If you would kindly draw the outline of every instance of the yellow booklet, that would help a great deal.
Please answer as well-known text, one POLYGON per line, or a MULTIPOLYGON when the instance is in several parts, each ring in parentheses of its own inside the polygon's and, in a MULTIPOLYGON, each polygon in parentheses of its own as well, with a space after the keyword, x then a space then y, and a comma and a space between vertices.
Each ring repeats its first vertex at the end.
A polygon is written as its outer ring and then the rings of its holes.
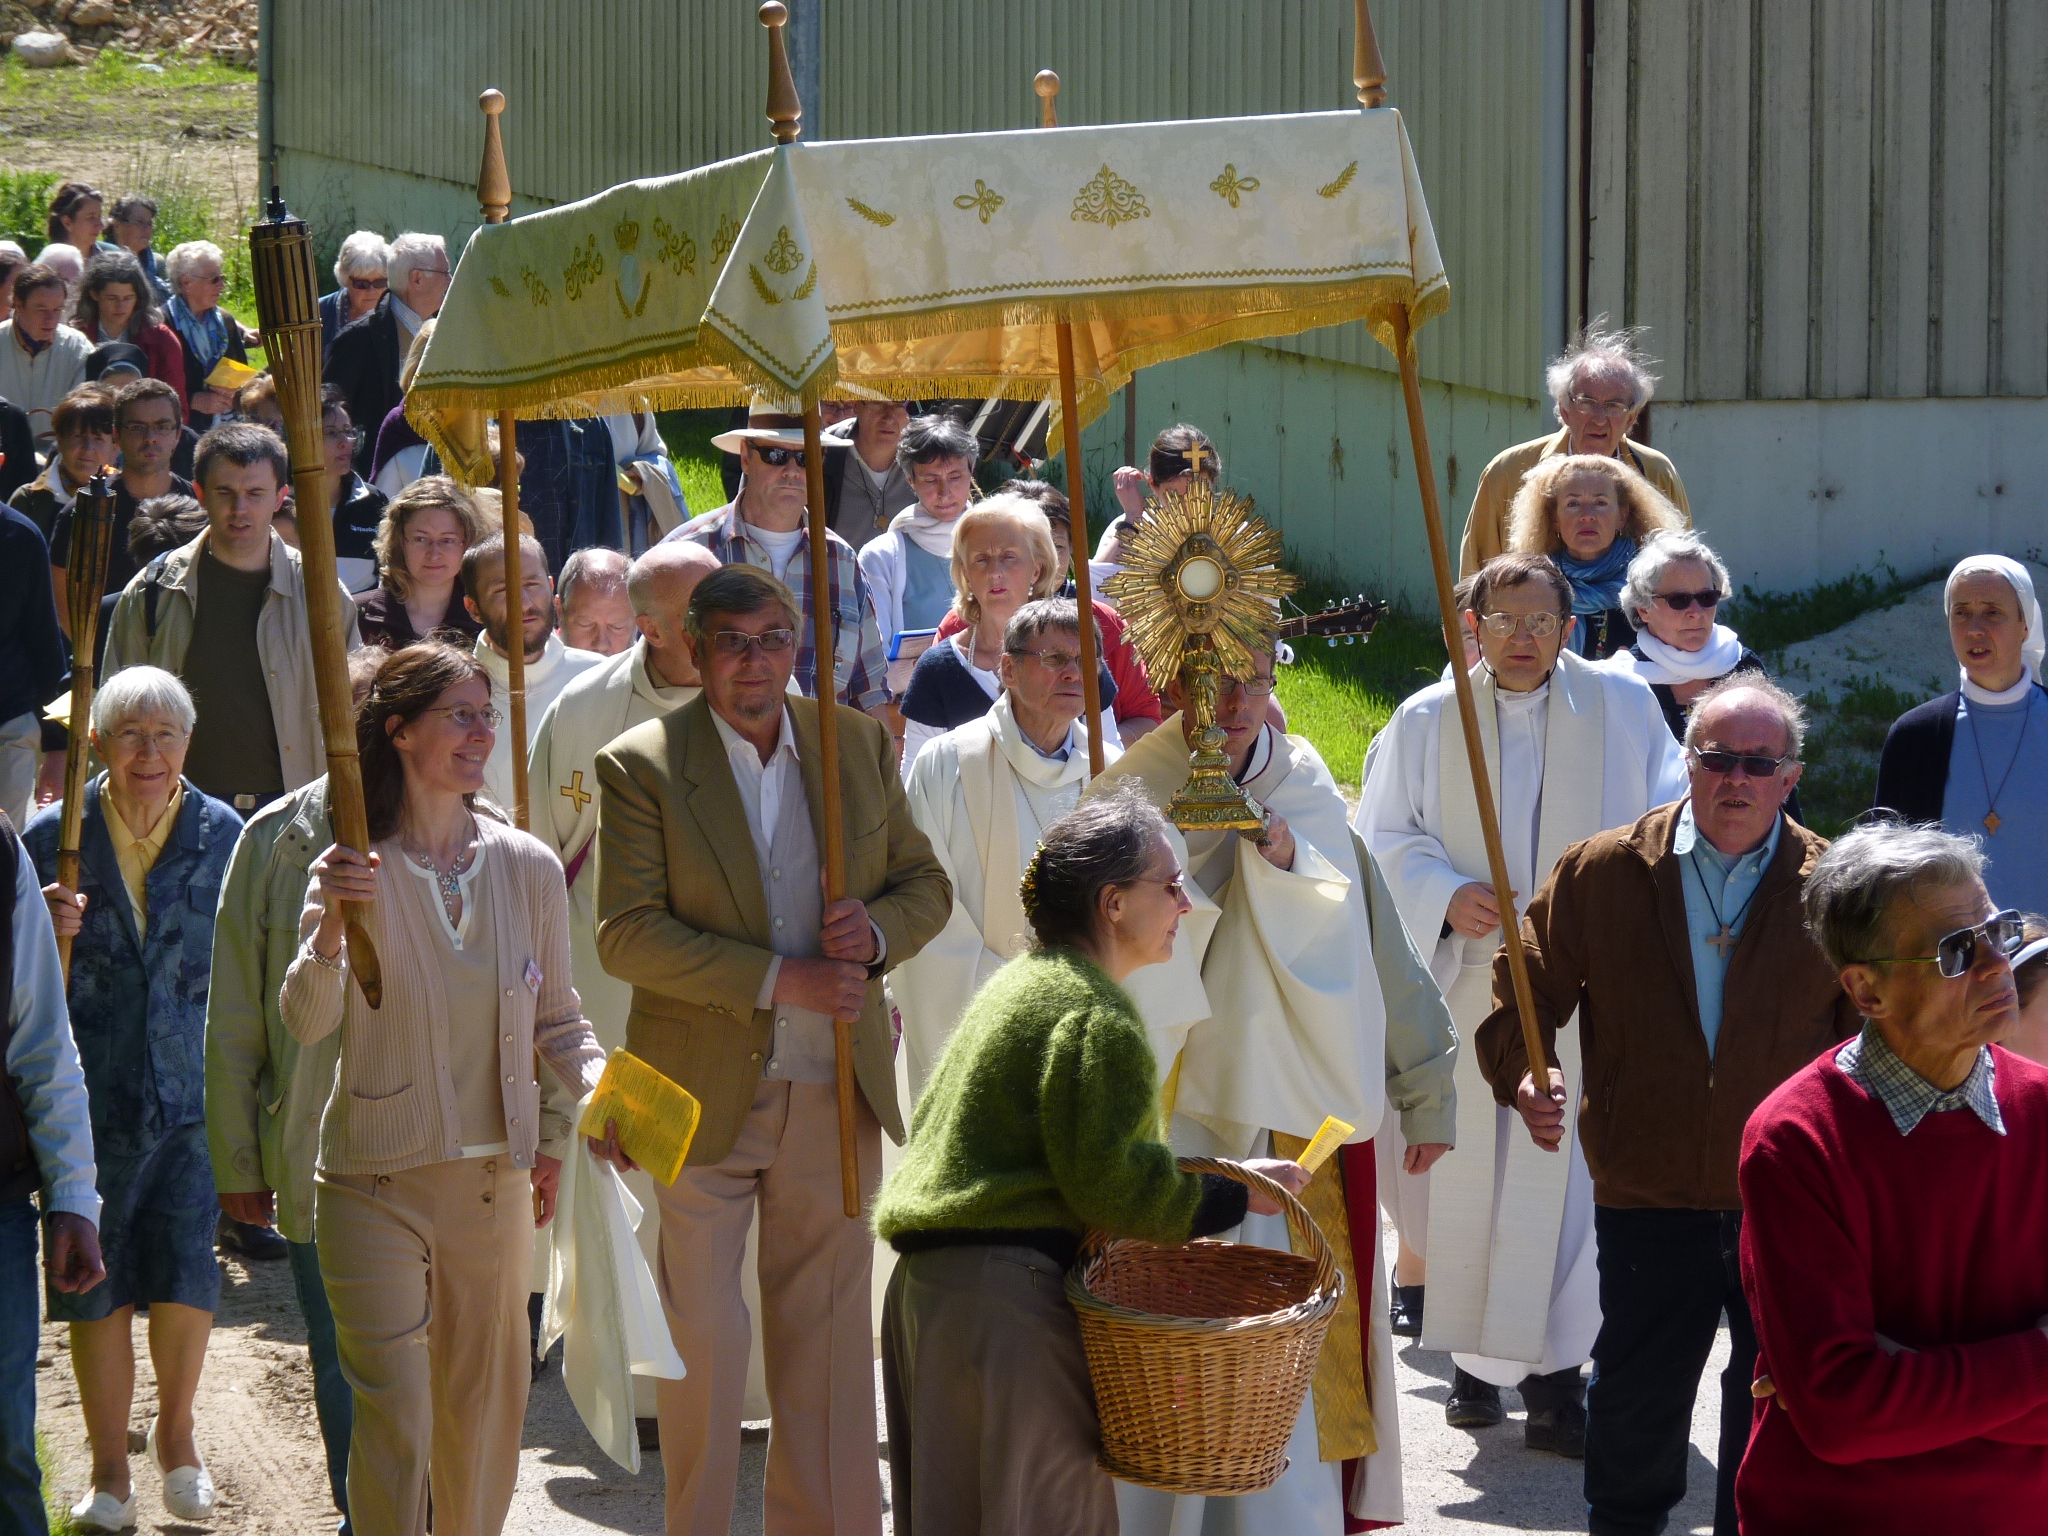
POLYGON ((233 358, 223 356, 204 382, 207 388, 230 393, 237 391, 258 376, 259 371, 233 358))
POLYGON ((622 1147, 632 1159, 664 1186, 672 1185, 683 1165, 700 1119, 701 1105, 689 1092, 623 1048, 612 1053, 580 1125, 581 1134, 603 1140, 608 1122, 615 1124, 622 1147))
POLYGON ((1327 1116, 1299 1158, 1299 1164, 1313 1173, 1335 1152, 1354 1131, 1354 1127, 1333 1116, 1327 1116))

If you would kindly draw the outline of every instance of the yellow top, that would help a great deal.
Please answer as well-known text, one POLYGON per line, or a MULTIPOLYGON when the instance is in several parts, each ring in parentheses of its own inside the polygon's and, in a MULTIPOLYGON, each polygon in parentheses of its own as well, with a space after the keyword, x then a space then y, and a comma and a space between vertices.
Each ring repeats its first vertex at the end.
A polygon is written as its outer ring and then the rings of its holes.
POLYGON ((147 916, 145 879, 163 850, 181 809, 183 788, 180 780, 153 829, 139 837, 133 834, 115 806, 110 790, 103 784, 100 804, 115 850, 120 871, 127 890, 139 938, 146 938, 147 916))

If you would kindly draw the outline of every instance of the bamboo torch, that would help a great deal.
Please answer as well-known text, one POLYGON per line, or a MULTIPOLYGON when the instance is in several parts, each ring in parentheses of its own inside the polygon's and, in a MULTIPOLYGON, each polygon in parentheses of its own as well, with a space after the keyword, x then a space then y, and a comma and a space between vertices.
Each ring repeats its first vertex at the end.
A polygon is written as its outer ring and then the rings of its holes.
MULTIPOLYGON (((1445 531, 1419 387, 1419 373, 1407 310, 1398 306, 1392 316, 1397 359, 1442 627, 1451 667, 1460 720, 1491 878, 1501 906, 1503 939, 1518 1017, 1533 1079, 1539 1091, 1548 1094, 1548 1059, 1536 1020, 1532 988, 1502 842, 1498 814, 1479 732, 1476 702, 1467 670, 1458 663, 1463 654, 1445 531)), ((1386 102, 1386 72, 1370 16, 1368 0, 1355 0, 1354 82, 1362 109, 1378 108, 1386 102)), ((1535 893, 1522 892, 1525 901, 1535 893)))
MULTIPOLYGON (((321 333, 316 272, 309 227, 291 215, 274 187, 265 219, 250 227, 252 274, 263 342, 284 420, 298 518, 315 682, 327 759, 329 812, 337 844, 367 855, 370 845, 355 726, 355 710, 346 664, 348 622, 338 576, 328 493, 321 398, 321 333)), ((368 906, 351 902, 344 910, 350 970, 372 1010, 381 1007, 381 967, 367 927, 368 906)))
MULTIPOLYGON (((828 903, 844 898, 846 887, 836 710, 838 694, 831 594, 820 410, 816 399, 808 399, 802 407, 809 528, 808 536, 820 733, 820 766, 824 795, 823 855, 828 903)), ((858 1219, 862 1208, 855 1133, 856 1089, 851 1023, 834 1019, 835 1074, 844 1214, 858 1219)), ((778 144, 796 143, 801 133, 801 104, 788 63, 782 31, 788 12, 781 0, 765 0, 757 15, 769 34, 770 70, 767 115, 778 144)))
MULTIPOLYGON (((103 468, 79 491, 74 502, 66 572, 67 617, 74 648, 71 676, 69 737, 57 860, 57 883, 75 892, 80 883, 80 854, 85 783, 88 769, 90 714, 95 685, 95 649, 104 582, 111 552, 116 496, 103 468)), ((72 938, 60 935, 58 943, 68 991, 72 938)))
MULTIPOLYGON (((1082 675, 1090 777, 1102 774, 1105 765, 1096 638, 1093 616, 1090 563, 1091 546, 1086 510, 1077 395, 1075 354, 1071 323, 1059 321, 1055 333, 1059 374, 1059 388, 1067 472, 1072 566, 1076 587, 1082 675)), ((1061 84, 1057 73, 1047 68, 1036 75, 1033 88, 1042 101, 1041 127, 1058 127, 1056 100, 1061 84)))

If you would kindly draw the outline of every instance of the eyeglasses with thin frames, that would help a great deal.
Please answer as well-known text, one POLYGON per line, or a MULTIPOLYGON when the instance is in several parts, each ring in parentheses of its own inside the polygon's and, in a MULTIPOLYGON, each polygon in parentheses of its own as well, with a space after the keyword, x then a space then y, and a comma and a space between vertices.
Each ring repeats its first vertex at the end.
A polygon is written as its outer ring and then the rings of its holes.
POLYGON ((731 630, 722 630, 714 633, 711 638, 718 651, 729 657, 744 657, 756 648, 767 654, 779 654, 790 650, 795 643, 795 630, 779 627, 754 634, 731 630))
POLYGON ((1973 969, 1977 961, 1980 944, 1989 944, 1994 952, 2008 959, 2024 945, 2024 920, 2017 910, 2007 909, 1998 912, 1981 924, 1951 932, 1938 940, 1936 954, 1932 956, 1895 957, 1873 957, 1862 962, 1866 964, 1935 964, 1943 979, 1959 979, 1973 969))
POLYGON ((1582 394, 1574 393, 1568 397, 1569 404, 1579 410, 1613 419, 1619 419, 1626 416, 1635 409, 1634 403, 1622 401, 1601 401, 1582 394))
POLYGON ((1479 624, 1484 632, 1495 639, 1507 640, 1520 631, 1532 639, 1545 640, 1557 632, 1562 622, 1560 616, 1553 612, 1541 612, 1525 615, 1512 615, 1501 611, 1479 615, 1479 624))
POLYGON ((1049 649, 1033 651, 1025 647, 1007 652, 1013 656, 1031 657, 1052 672, 1063 673, 1071 669, 1078 672, 1082 663, 1080 652, 1049 649))
POLYGON ((427 709, 422 713, 446 715, 461 730, 468 731, 480 722, 494 730, 498 728, 504 719, 503 713, 494 706, 438 706, 427 709))

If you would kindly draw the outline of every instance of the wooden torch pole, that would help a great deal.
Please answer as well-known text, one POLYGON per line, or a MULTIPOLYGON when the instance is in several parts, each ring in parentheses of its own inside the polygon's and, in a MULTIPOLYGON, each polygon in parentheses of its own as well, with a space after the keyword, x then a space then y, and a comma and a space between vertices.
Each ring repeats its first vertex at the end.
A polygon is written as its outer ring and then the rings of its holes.
MULTIPOLYGON (((1078 614, 1085 722, 1089 749, 1089 776, 1099 776, 1104 770, 1099 670, 1089 559, 1092 550, 1086 509, 1072 325, 1062 320, 1055 326, 1064 455, 1067 469, 1071 552, 1078 614)), ((1036 75, 1033 86, 1042 103, 1041 127, 1058 127, 1056 100, 1061 84, 1057 73, 1047 68, 1036 75)))
MULTIPOLYGON (((336 843, 364 854, 370 849, 365 800, 357 749, 356 712, 346 663, 348 623, 338 575, 328 491, 321 396, 321 333, 316 270, 309 227, 290 214, 274 188, 265 218, 250 228, 252 275, 264 345, 283 418, 296 501, 316 691, 327 761, 329 815, 336 843)), ((381 1007, 381 967, 368 930, 368 906, 352 902, 344 908, 349 967, 371 1009, 381 1007)))
MULTIPOLYGON (((67 620, 74 647, 71 677, 69 734, 57 856, 57 883, 76 893, 80 880, 80 856, 85 784, 88 771, 90 713, 94 691, 95 649, 102 594, 111 548, 116 495, 103 468, 75 498, 66 572, 67 620)), ((57 939, 67 992, 73 939, 62 935, 57 939)))
MULTIPOLYGON (((831 570, 819 404, 809 397, 802 404, 807 497, 808 551, 820 740, 818 757, 824 793, 823 858, 827 904, 846 896, 846 879, 838 740, 835 611, 831 598, 831 570)), ((843 1207, 846 1217, 859 1218, 862 1208, 856 1138, 856 1085, 852 1023, 834 1018, 835 1074, 843 1207)), ((797 143, 801 132, 801 104, 789 66, 783 35, 788 12, 781 0, 769 0, 759 7, 759 18, 769 35, 770 72, 767 113, 777 144, 797 143)))
MULTIPOLYGON (((530 824, 524 652, 523 580, 515 417, 509 410, 499 413, 498 485, 501 493, 505 619, 507 640, 508 748, 513 768, 513 814, 516 827, 526 831, 530 824)), ((485 224, 504 223, 510 216, 511 189, 499 122, 507 101, 502 91, 493 87, 480 94, 480 107, 485 116, 485 141, 478 183, 479 206, 485 224)))

